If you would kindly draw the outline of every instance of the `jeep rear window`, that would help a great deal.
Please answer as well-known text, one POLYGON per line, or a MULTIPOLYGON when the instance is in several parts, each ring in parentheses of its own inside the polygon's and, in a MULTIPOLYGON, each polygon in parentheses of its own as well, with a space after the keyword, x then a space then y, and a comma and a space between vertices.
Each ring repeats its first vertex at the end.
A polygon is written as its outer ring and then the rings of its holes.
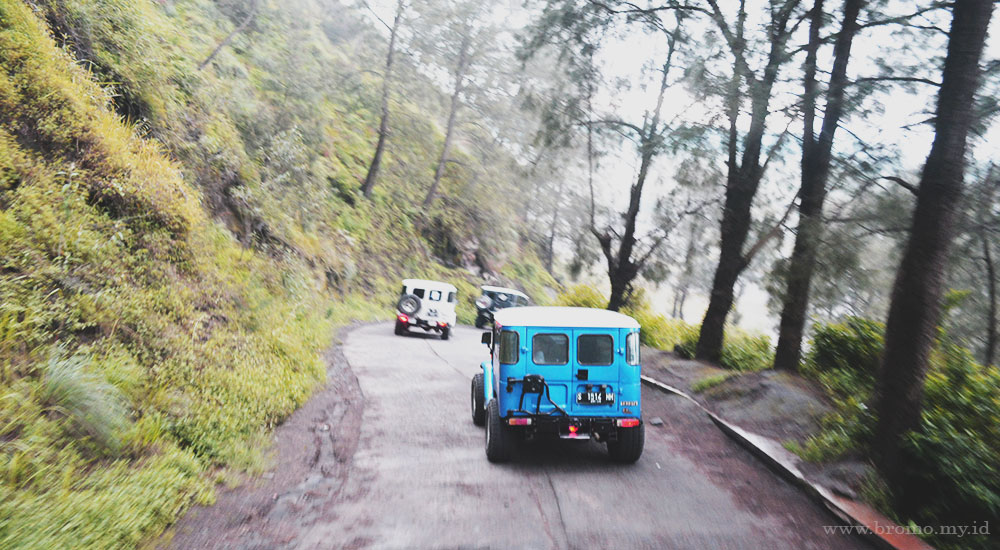
POLYGON ((627 335, 626 344, 626 360, 629 365, 639 365, 640 361, 640 336, 638 332, 634 332, 627 335))
POLYGON ((540 365, 563 365, 568 363, 568 337, 564 334, 535 334, 532 339, 532 359, 535 364, 540 365))
POLYGON ((437 290, 432 290, 429 294, 429 300, 434 301, 441 301, 442 297, 442 292, 437 290))
POLYGON ((577 357, 579 365, 602 366, 611 365, 613 362, 614 348, 613 339, 611 335, 588 334, 579 336, 577 346, 577 357))
POLYGON ((519 356, 519 336, 517 332, 511 331, 503 331, 500 333, 499 346, 499 361, 503 364, 514 364, 518 362, 519 356))

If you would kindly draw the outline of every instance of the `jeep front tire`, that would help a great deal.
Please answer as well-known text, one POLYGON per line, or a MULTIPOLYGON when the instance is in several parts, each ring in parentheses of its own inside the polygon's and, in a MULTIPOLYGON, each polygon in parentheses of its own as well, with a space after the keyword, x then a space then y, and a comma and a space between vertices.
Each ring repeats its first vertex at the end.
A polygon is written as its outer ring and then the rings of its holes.
POLYGON ((486 413, 484 403, 485 398, 484 393, 484 373, 478 373, 472 378, 471 389, 471 400, 472 418, 474 425, 481 426, 485 425, 486 413))
POLYGON ((514 443, 514 437, 510 430, 499 416, 499 409, 497 401, 494 399, 488 403, 486 410, 486 454, 487 458, 490 462, 497 463, 505 462, 510 460, 514 443))

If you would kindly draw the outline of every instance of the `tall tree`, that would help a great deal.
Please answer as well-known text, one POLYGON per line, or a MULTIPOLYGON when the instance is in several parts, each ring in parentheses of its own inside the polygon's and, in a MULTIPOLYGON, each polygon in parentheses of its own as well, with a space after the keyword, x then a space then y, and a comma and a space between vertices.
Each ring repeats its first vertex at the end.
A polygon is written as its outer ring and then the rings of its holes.
POLYGON ((876 467, 883 474, 899 504, 905 508, 911 488, 906 486, 900 463, 903 440, 906 433, 919 427, 928 359, 939 319, 944 275, 963 187, 967 138, 973 121, 973 99, 979 83, 980 69, 979 64, 993 7, 993 0, 962 0, 953 4, 953 15, 935 119, 935 137, 921 177, 910 234, 894 285, 886 329, 885 350, 876 385, 874 408, 877 418, 873 450, 876 467))
POLYGON ((462 104, 462 94, 466 85, 466 80, 470 62, 470 47, 474 31, 471 20, 460 26, 460 44, 452 73, 452 77, 454 81, 449 103, 449 112, 445 129, 445 137, 436 167, 433 181, 423 201, 423 206, 427 207, 434 201, 450 155, 456 124, 457 116, 462 104))
POLYGON ((449 164, 455 162, 451 155, 466 107, 471 107, 483 97, 498 93, 507 83, 496 82, 495 73, 502 73, 502 68, 511 61, 499 57, 506 52, 498 37, 504 32, 494 21, 497 16, 497 6, 475 0, 441 3, 431 0, 422 0, 414 6, 422 14, 424 29, 417 41, 420 45, 422 61, 434 72, 447 74, 450 81, 450 88, 444 138, 435 168, 433 179, 423 201, 423 207, 430 206, 440 193, 440 185, 449 164))
POLYGON ((404 12, 406 8, 406 0, 398 0, 392 25, 385 24, 390 32, 390 36, 383 77, 381 95, 381 111, 376 148, 365 179, 361 189, 365 197, 370 198, 377 181, 385 145, 389 132, 390 101, 393 67, 395 59, 398 33, 404 12))
MULTIPOLYGON (((801 0, 771 1, 770 20, 766 30, 768 51, 762 73, 758 74, 749 66, 748 57, 753 54, 748 49, 745 35, 747 14, 745 0, 741 0, 734 23, 727 20, 717 0, 706 0, 710 8, 709 13, 722 35, 733 59, 732 79, 727 92, 727 114, 729 125, 727 140, 727 179, 723 213, 720 226, 720 254, 712 285, 709 304, 701 326, 696 352, 698 359, 717 361, 721 353, 726 319, 734 302, 734 288, 741 274, 761 247, 763 239, 744 250, 752 221, 752 204, 765 171, 767 155, 762 155, 763 145, 773 88, 782 65, 790 58, 787 45, 796 25, 790 21, 801 0), (739 136, 739 117, 744 96, 750 97, 750 120, 745 135, 739 136), (742 153, 738 150, 742 142, 742 153)), ((773 231, 765 234, 765 238, 775 235, 773 231)))
POLYGON ((637 139, 640 161, 638 173, 629 193, 629 204, 623 216, 624 229, 615 243, 616 232, 610 227, 599 228, 593 222, 590 229, 598 241, 606 260, 611 291, 607 308, 617 312, 627 301, 631 293, 633 282, 646 262, 662 242, 666 234, 656 238, 641 255, 636 255, 635 250, 638 243, 636 222, 640 209, 643 192, 654 157, 660 152, 668 125, 661 120, 665 94, 670 85, 670 75, 681 32, 683 17, 677 15, 675 29, 667 34, 668 50, 666 60, 661 69, 659 89, 655 106, 651 113, 647 113, 647 122, 641 127, 632 127, 637 139))
POLYGON ((795 243, 788 269, 774 368, 781 370, 797 370, 801 355, 801 347, 812 278, 823 227, 822 214, 827 188, 834 137, 844 109, 844 94, 847 83, 847 69, 854 37, 858 29, 857 19, 865 0, 845 0, 843 6, 843 20, 835 42, 833 65, 826 93, 825 110, 818 138, 814 130, 818 95, 816 78, 817 58, 824 15, 824 0, 815 0, 810 17, 810 30, 805 62, 803 107, 804 127, 802 144, 801 183, 799 193, 799 220, 795 243))
POLYGON ((629 2, 598 3, 585 0, 551 0, 530 33, 525 48, 525 57, 530 58, 545 46, 553 46, 564 63, 569 77, 577 83, 576 94, 556 98, 543 116, 549 123, 545 129, 548 134, 562 134, 581 128, 586 129, 586 147, 591 205, 588 231, 596 238, 605 261, 611 289, 608 309, 617 311, 627 303, 635 279, 669 234, 675 221, 664 223, 655 234, 643 236, 639 230, 638 221, 643 195, 654 161, 675 139, 669 134, 678 129, 663 119, 667 92, 675 83, 676 61, 683 39, 684 10, 670 10, 672 17, 664 17, 659 9, 637 13, 627 8, 621 11, 615 7, 629 2), (597 115, 592 101, 598 91, 595 84, 600 75, 594 63, 594 57, 603 36, 621 20, 627 25, 637 22, 644 32, 651 31, 665 38, 665 57, 656 73, 655 103, 646 113, 641 123, 632 123, 614 115, 597 115), (620 216, 622 226, 598 220, 594 187, 595 134, 598 130, 609 128, 635 142, 639 163, 635 179, 629 190, 627 208, 620 216))

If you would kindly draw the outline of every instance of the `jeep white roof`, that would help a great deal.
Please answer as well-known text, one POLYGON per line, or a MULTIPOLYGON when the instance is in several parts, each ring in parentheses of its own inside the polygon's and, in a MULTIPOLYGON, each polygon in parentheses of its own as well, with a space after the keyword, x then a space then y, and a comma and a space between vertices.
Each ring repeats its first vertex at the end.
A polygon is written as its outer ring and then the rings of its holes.
POLYGON ((450 284, 438 281, 418 279, 404 279, 402 282, 405 287, 413 287, 424 288, 430 290, 439 290, 451 292, 457 292, 457 288, 450 284))
POLYGON ((640 328, 639 323, 634 319, 626 315, 608 310, 592 308, 572 307, 535 306, 531 307, 509 308, 494 313, 495 323, 504 326, 544 327, 577 328, 615 328, 636 329, 640 328))
POLYGON ((528 298, 528 296, 521 292, 515 289, 486 285, 480 287, 482 291, 496 292, 510 294, 526 298, 528 298))

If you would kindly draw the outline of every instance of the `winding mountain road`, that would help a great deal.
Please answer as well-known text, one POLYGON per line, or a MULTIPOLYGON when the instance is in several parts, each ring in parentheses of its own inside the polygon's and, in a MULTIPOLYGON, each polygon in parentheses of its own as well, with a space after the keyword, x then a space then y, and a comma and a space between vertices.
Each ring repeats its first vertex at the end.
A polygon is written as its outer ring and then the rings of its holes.
POLYGON ((374 324, 351 331, 341 347, 330 352, 330 383, 276 433, 276 468, 256 482, 224 492, 215 506, 193 510, 173 531, 173 539, 163 544, 178 548, 302 549, 355 548, 509 548, 834 549, 869 548, 864 541, 845 535, 827 535, 822 526, 837 524, 834 518, 725 437, 693 403, 643 387, 644 418, 661 417, 663 425, 647 425, 645 453, 637 464, 624 466, 609 462, 603 445, 585 441, 546 441, 525 445, 511 464, 495 465, 485 460, 483 429, 472 424, 469 411, 469 380, 487 354, 476 329, 458 326, 449 342, 422 335, 396 337, 390 324, 374 324))

